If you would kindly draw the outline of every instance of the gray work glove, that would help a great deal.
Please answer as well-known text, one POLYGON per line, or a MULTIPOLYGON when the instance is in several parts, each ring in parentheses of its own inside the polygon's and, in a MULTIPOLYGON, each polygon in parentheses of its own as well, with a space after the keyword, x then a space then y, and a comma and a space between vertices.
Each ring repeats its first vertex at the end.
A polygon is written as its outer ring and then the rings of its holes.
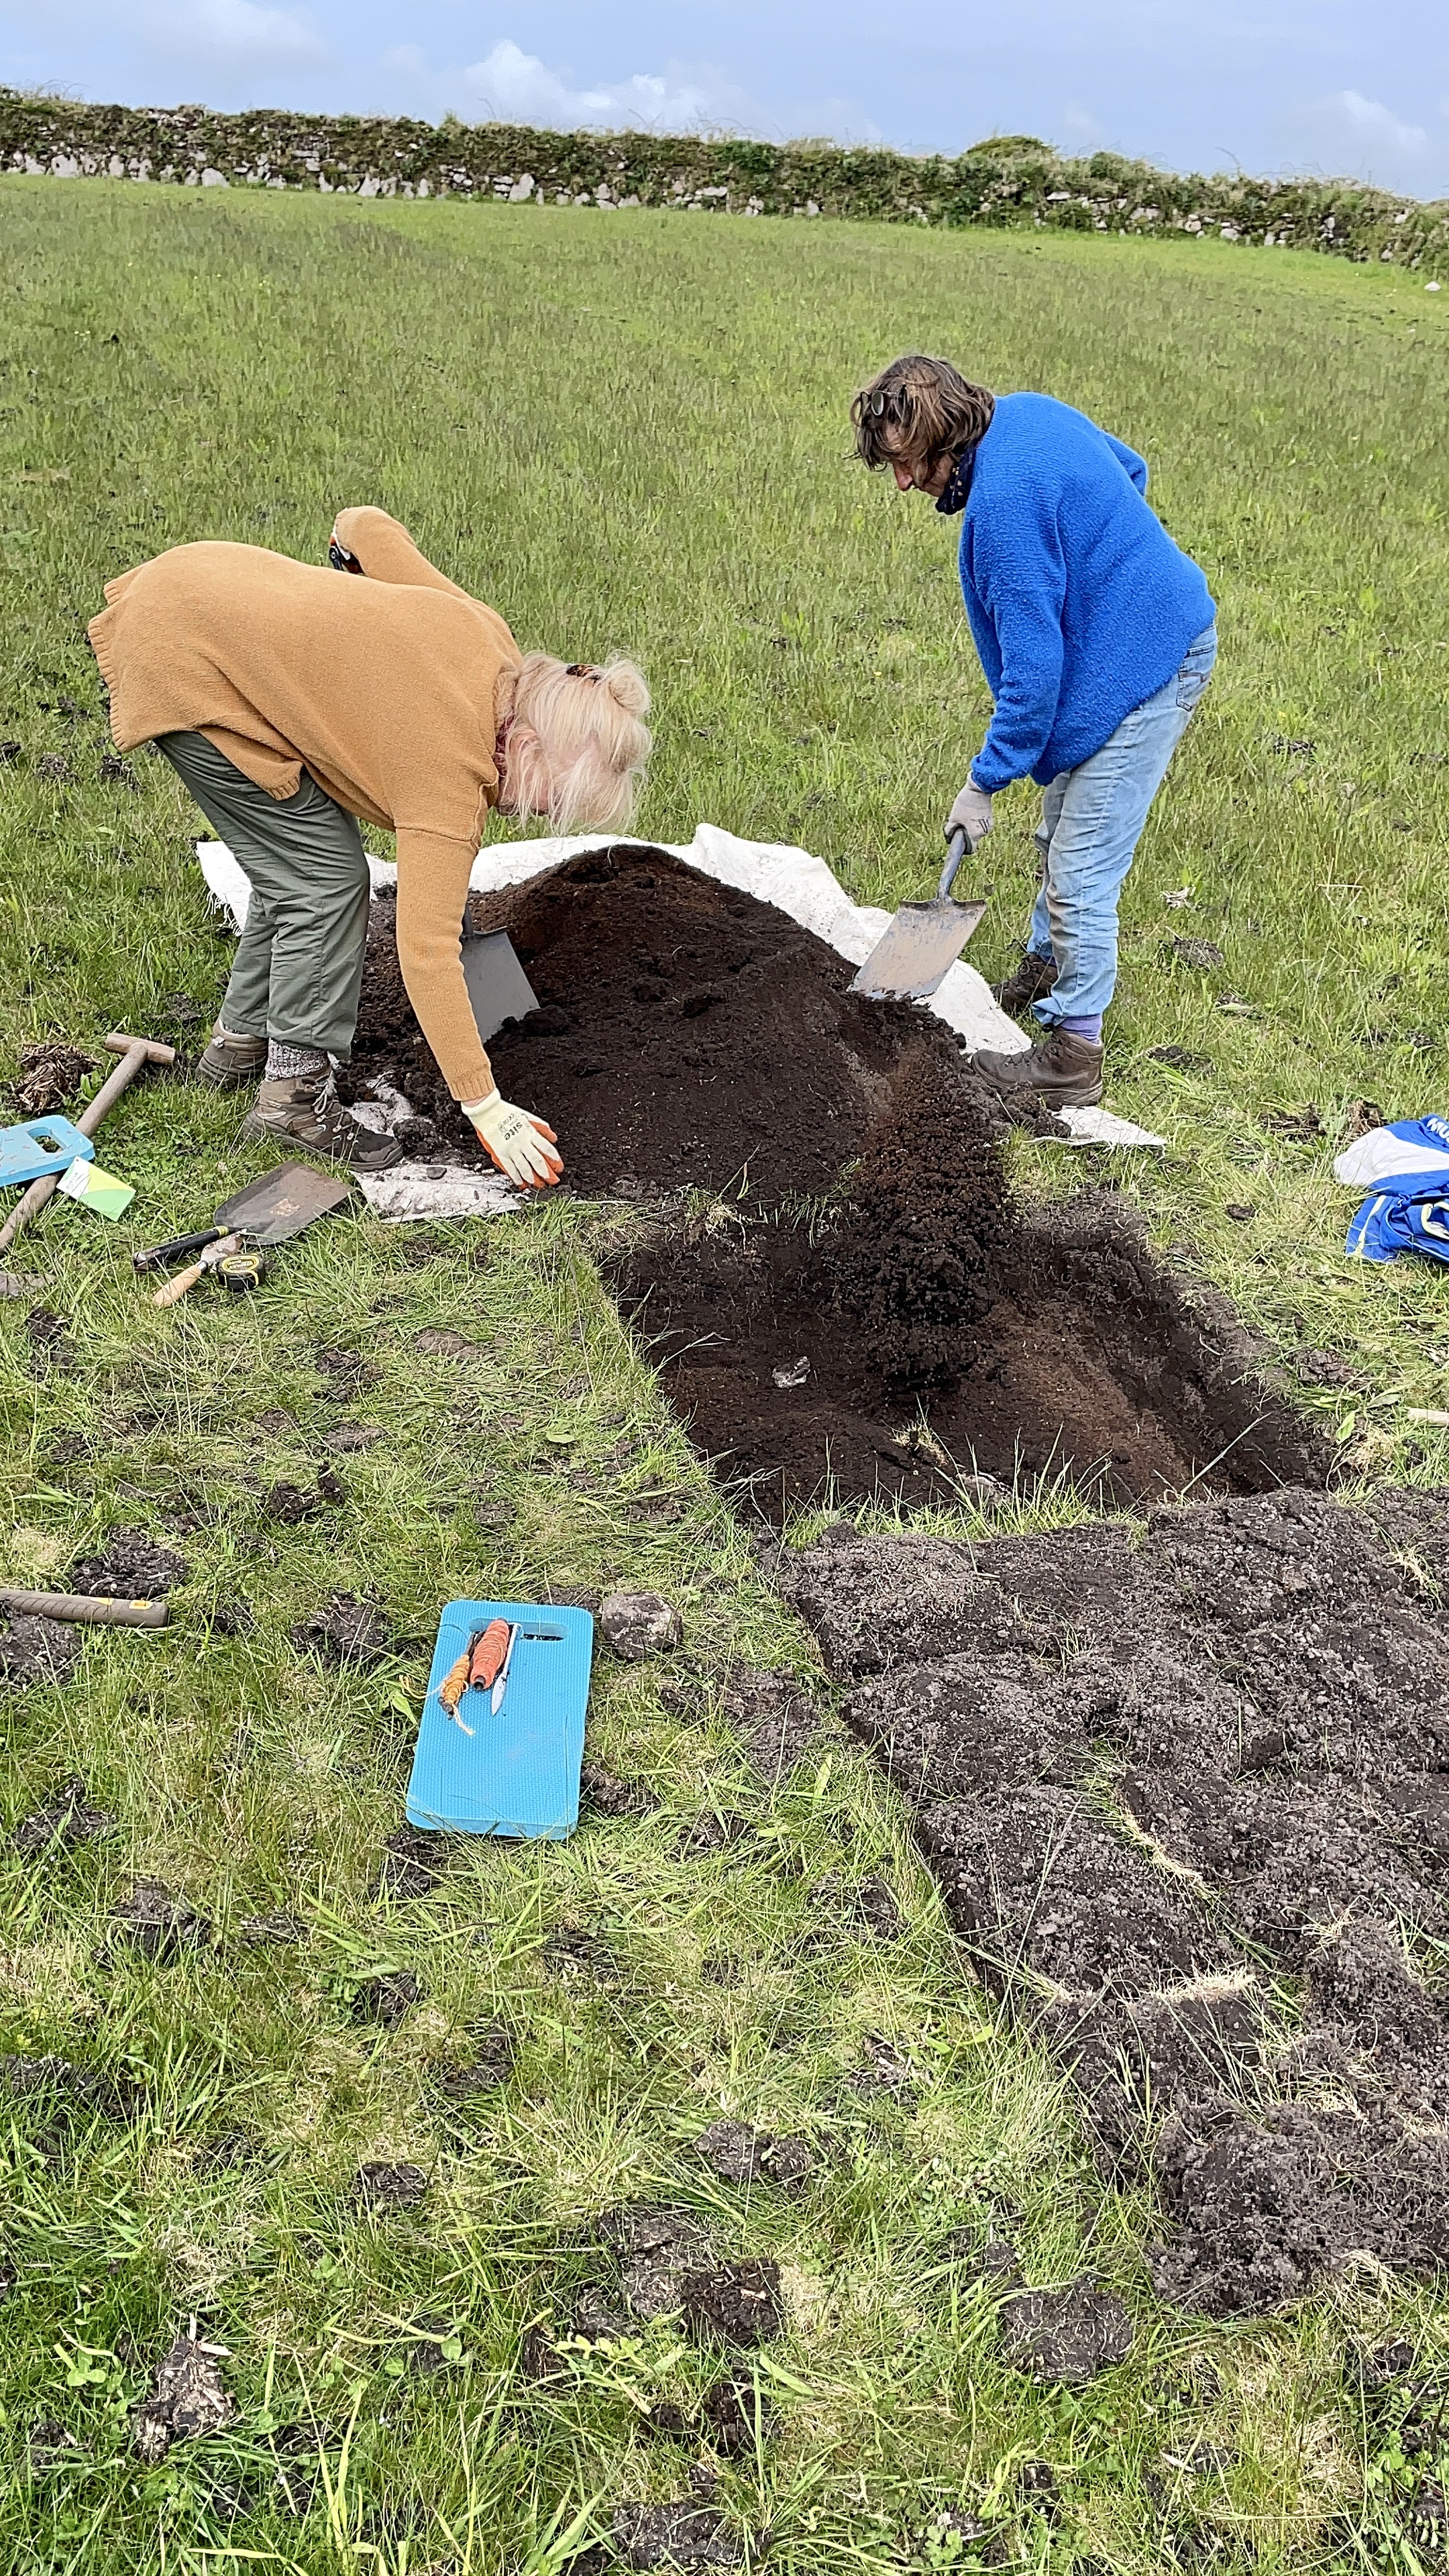
POLYGON ((947 841, 957 829, 965 832, 968 851, 973 853, 979 848, 992 827, 992 796, 968 781, 957 796, 946 819, 944 830, 947 841))

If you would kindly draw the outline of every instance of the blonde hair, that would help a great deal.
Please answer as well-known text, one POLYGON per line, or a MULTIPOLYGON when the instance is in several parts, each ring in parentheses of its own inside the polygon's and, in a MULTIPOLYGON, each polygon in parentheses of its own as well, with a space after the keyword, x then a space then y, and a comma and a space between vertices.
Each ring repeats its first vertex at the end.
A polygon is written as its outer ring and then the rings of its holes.
POLYGON ((558 833, 627 827, 653 739, 643 719, 650 705, 648 686, 635 663, 619 657, 600 665, 566 665, 555 656, 535 652, 525 655, 516 682, 506 752, 503 801, 507 811, 546 813, 558 833))

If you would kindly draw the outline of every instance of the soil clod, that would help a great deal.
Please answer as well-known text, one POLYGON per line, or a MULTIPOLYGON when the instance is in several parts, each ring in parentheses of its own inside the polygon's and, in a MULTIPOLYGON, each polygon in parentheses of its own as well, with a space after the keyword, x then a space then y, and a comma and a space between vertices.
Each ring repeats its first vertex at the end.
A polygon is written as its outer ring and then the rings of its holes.
POLYGON ((682 2576, 692 2576, 692 2572, 741 2567, 743 2563, 741 2548, 715 2509, 693 2501, 666 2505, 625 2505, 616 2509, 612 2523, 613 2546, 620 2564, 633 2570, 674 2569, 682 2576))
POLYGON ((817 1741, 823 1713, 792 1672, 761 1671, 740 1667, 731 1673, 723 1693, 723 1712, 740 1745, 757 1772, 769 1782, 782 1781, 817 1741))
POLYGON ((53 1620, 13 1612, 0 1633, 0 1682, 17 1690, 40 1684, 64 1685, 71 1680, 80 1661, 82 1638, 77 1628, 53 1620))
POLYGON ((815 2163, 810 2150, 801 2138, 776 2137, 725 2117, 713 2123, 695 2141, 695 2150, 722 2180, 744 2185, 763 2179, 794 2188, 808 2179, 815 2163))
POLYGON ((354 2185, 354 2196, 362 2208, 379 2211, 412 2208, 422 2200, 427 2190, 427 2176, 423 2169, 409 2162, 379 2162, 366 2162, 358 2169, 354 2185))
POLYGON ((28 1858, 102 1838, 116 1830, 116 1819, 110 1811, 89 1804, 89 1792, 83 1779, 72 1777, 59 1784, 48 1802, 18 1824, 11 1835, 12 1847, 28 1858))
POLYGON ((235 2418, 236 2403, 223 2384, 218 2364, 225 2351, 198 2341, 193 2334, 180 2336, 157 2366, 154 2389, 133 2418, 133 2447, 147 2465, 159 2463, 176 2440, 203 2438, 221 2430, 235 2418))
POLYGON ((95 2116, 120 2124, 132 2116, 142 2101, 138 2086, 93 2069, 78 2066, 58 2055, 50 2054, 35 2058, 19 2055, 0 2056, 0 2087, 14 2102, 35 2102, 61 2115, 95 2116))
POLYGON ((76 1095, 85 1076, 95 1069, 95 1060, 57 1040, 25 1045, 19 1051, 20 1076, 10 1090, 15 1117, 21 1121, 30 1121, 65 1109, 76 1095))
POLYGON ((79 1359, 75 1344, 66 1331, 64 1319, 54 1311, 38 1305, 28 1312, 25 1330, 30 1344, 29 1373, 33 1379, 42 1380, 49 1376, 73 1376, 78 1373, 79 1359))
POLYGON ((210 1946, 215 1934, 211 1921, 158 1880, 143 1878, 114 1906, 106 1951, 113 1953, 118 1942, 126 1943, 157 1964, 170 1964, 185 1952, 210 1946))
POLYGON ((353 1992, 349 2011, 354 2021, 379 2025, 386 2029, 395 2028, 424 1996, 424 1990, 418 1978, 410 1971, 384 1971, 362 1981, 353 1992))
POLYGON ((407 1640, 395 1638, 381 1609, 376 1605, 342 1593, 335 1594, 326 1610, 315 1612, 292 1630, 293 1645, 300 1651, 314 1651, 328 1661, 367 1667, 385 1662, 406 1650, 407 1640))
POLYGON ((1045 2384, 1078 2385, 1126 2359, 1134 2339, 1131 2319, 1116 2294, 1101 2288, 1089 2274, 1062 2288, 1019 2292, 1008 2300, 1002 2315, 1002 2344, 1004 2357, 1045 2384))
POLYGON ((480 2095, 496 2090, 510 2080, 514 2067, 514 2049, 511 2035, 502 2024, 492 2026, 479 2034, 473 2056, 466 2061, 436 2066, 433 2071, 433 2083, 444 2098, 455 2103, 464 2103, 480 2095))
POLYGON ((599 1625, 603 1635, 621 1661, 638 1662, 667 1654, 679 1645, 683 1633, 679 1612, 657 1592, 615 1592, 604 1597, 599 1612, 599 1625))
POLYGON ((136 1599, 162 1599, 189 1580, 187 1561, 179 1554, 152 1541, 145 1533, 130 1528, 113 1529, 101 1556, 77 1560, 70 1573, 69 1587, 74 1593, 103 1598, 136 1599))
POLYGON ((404 1825, 389 1836, 371 1891, 374 1900, 415 1901, 431 1894, 444 1875, 446 1852, 439 1837, 404 1825))
POLYGON ((644 1781, 617 1778, 593 1762, 584 1762, 581 1767, 581 1785, 590 1813, 617 1820, 641 1818, 655 1811, 659 1802, 644 1781))
POLYGON ((913 2100, 917 2086, 917 2075, 909 2061, 888 2041, 879 2034, 868 2034, 864 2042, 864 2061, 844 2078, 847 2089, 863 2098, 879 2095, 891 2096, 906 2106, 913 2100))

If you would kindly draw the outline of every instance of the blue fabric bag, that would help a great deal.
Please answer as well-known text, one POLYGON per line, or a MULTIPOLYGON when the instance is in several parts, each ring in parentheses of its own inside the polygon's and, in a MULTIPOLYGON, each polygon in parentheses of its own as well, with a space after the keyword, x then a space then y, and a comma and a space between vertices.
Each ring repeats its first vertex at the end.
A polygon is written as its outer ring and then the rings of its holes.
POLYGON ((1404 1251, 1415 1251, 1449 1264, 1449 1119, 1432 1116, 1374 1130, 1337 1158, 1334 1172, 1344 1182, 1374 1182, 1348 1227, 1346 1253, 1379 1263, 1391 1261, 1404 1251))
POLYGON ((1391 1261, 1404 1251, 1417 1251, 1449 1265, 1449 1186, 1443 1173, 1405 1176, 1366 1197, 1349 1226, 1346 1252, 1379 1263, 1391 1261))

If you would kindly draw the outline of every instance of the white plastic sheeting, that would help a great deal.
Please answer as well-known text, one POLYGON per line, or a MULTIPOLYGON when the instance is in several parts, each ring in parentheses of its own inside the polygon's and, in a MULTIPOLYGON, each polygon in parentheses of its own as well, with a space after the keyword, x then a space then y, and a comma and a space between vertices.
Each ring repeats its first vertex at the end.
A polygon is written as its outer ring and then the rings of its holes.
MULTIPOLYGON (((632 842, 629 847, 662 847, 688 867, 777 908, 856 966, 862 964, 894 916, 878 907, 855 905, 825 860, 793 846, 750 842, 708 823, 700 823, 690 845, 632 842)), ((1031 1036, 998 1006, 981 974, 963 960, 951 966, 936 994, 922 1006, 941 1018, 973 1050, 987 1046, 1006 1053, 1025 1051, 1031 1036)), ((470 886, 477 892, 495 891, 533 879, 589 851, 617 845, 621 836, 606 834, 503 842, 481 849, 470 873, 470 886)), ((1064 1111, 1065 1143, 1161 1149, 1166 1139, 1100 1108, 1064 1111)), ((198 860, 215 904, 239 931, 244 926, 250 889, 240 866, 224 842, 197 843, 198 860)), ((368 857, 373 893, 396 885, 396 864, 368 857)))

